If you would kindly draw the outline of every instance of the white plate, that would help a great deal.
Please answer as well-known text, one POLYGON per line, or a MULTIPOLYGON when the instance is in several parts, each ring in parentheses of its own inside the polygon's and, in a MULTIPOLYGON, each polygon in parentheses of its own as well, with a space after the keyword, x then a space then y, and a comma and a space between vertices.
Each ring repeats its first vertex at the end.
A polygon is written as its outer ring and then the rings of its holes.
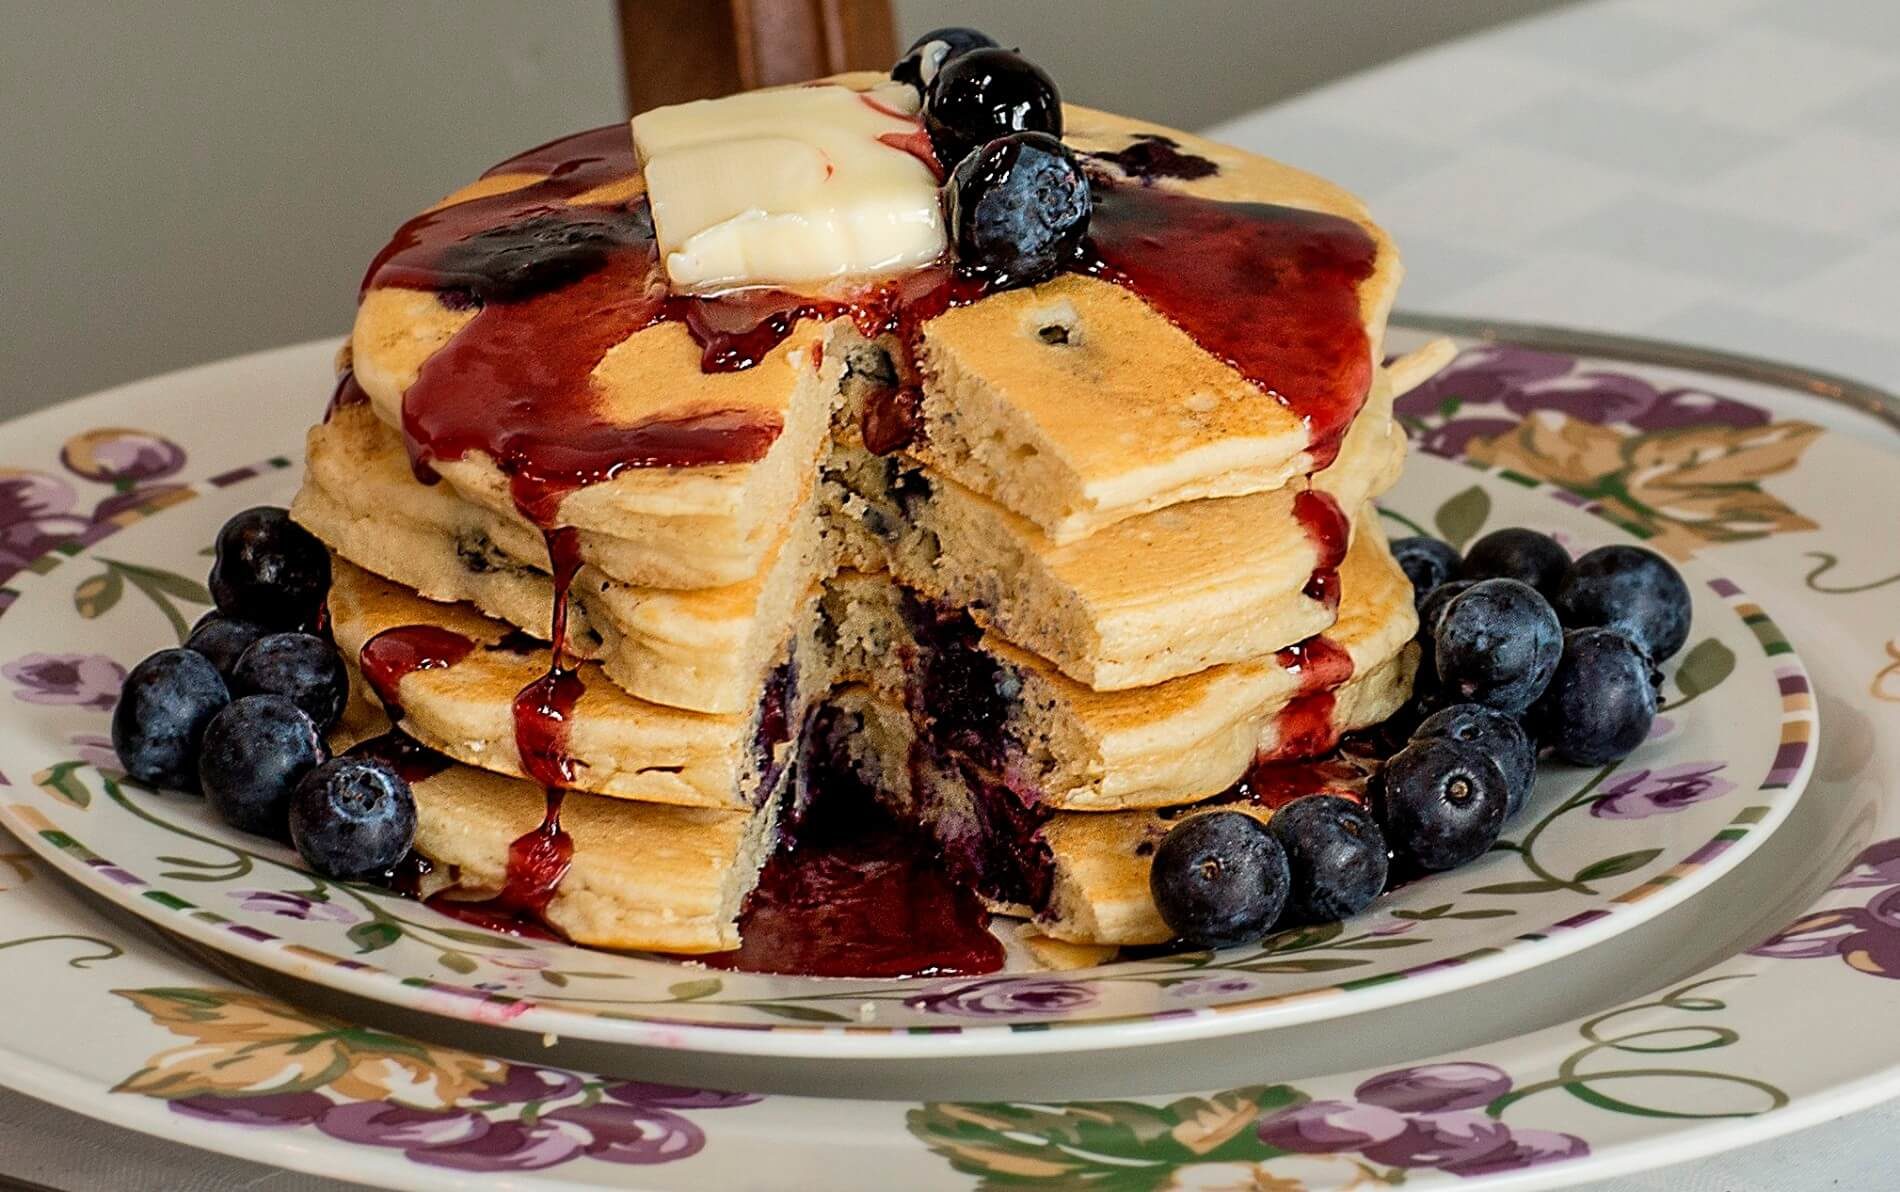
MULTIPOLYGON (((1823 712, 1817 780, 1787 826, 1711 892, 1593 952, 1443 998, 1271 1036, 1272 1046, 1230 1046, 1231 1066, 1252 1068, 1248 1082, 1190 1095, 944 1102, 696 1095, 508 1064, 460 1049, 323 1018, 210 976, 101 917, 21 854, 0 865, 0 944, 13 968, 11 1013, 0 1019, 0 1078, 29 1092, 124 1125, 287 1167, 404 1187, 440 1187, 450 1171, 516 1171, 507 1187, 708 1188, 1067 1187, 1085 1180, 1120 1188, 1255 1186, 1275 1179, 1316 1187, 1544 1187, 1690 1158, 1847 1112, 1900 1090, 1900 1039, 1888 1027, 1900 1005, 1900 635, 1891 608, 1900 568, 1893 510, 1900 505, 1900 457, 1827 433, 1767 475, 1739 480, 1785 511, 1782 534, 1704 550, 1799 632, 1823 712), (1544 997, 1577 1017, 1520 1033, 1544 997), (1311 1073, 1314 1055, 1350 1056, 1357 1071, 1311 1073)), ((1732 378, 1702 377, 1697 385, 1779 410, 1795 401, 1732 378)), ((1171 1086, 1166 1047, 1124 1070, 1124 1082, 1171 1086)))
MULTIPOLYGON (((1753 850, 1786 815, 1806 778, 1814 720, 1809 680, 1783 635, 1723 569, 1690 557, 1696 544, 1632 522, 1622 529, 1508 466, 1485 471, 1420 452, 1384 505, 1397 533, 1427 527, 1461 544, 1488 528, 1521 523, 1555 532, 1576 551, 1637 535, 1677 552, 1697 600, 1691 645, 1670 665, 1658 734, 1626 761, 1594 770, 1548 765, 1529 804, 1495 852, 1468 867, 1407 885, 1347 924, 1282 932, 1256 948, 1119 962, 1056 976, 1018 968, 990 978, 848 981, 720 972, 667 959, 612 954, 481 931, 371 887, 329 882, 308 873, 284 847, 225 828, 200 798, 151 792, 124 781, 99 747, 118 675, 145 654, 176 641, 202 609, 206 545, 230 513, 295 491, 294 434, 321 400, 330 354, 316 344, 164 378, 36 416, 9 437, 5 460, 39 504, 13 531, 78 535, 80 545, 33 556, 0 596, 0 661, 22 705, 0 730, 0 765, 32 780, 0 805, 0 820, 65 872, 136 913, 241 960, 401 1007, 568 1037, 719 1052, 817 1057, 1033 1053, 1210 1037, 1376 1009, 1493 979, 1601 942, 1694 894, 1753 850), (271 458, 226 429, 235 424, 272 426, 271 458), (201 414, 189 428, 130 430, 187 405, 201 414)), ((1562 375, 1565 401, 1595 379, 1562 375)))

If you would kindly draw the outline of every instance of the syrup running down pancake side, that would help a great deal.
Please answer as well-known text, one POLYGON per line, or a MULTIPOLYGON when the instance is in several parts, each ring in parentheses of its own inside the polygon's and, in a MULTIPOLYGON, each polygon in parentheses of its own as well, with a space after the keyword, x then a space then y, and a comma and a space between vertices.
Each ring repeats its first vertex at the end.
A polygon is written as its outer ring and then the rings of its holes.
MULTIPOLYGON (((803 319, 850 318, 865 335, 895 337, 901 384, 866 409, 866 443, 883 452, 905 446, 917 433, 917 350, 923 324, 948 308, 982 299, 986 282, 943 263, 872 283, 848 298, 822 299, 759 288, 708 297, 669 294, 628 128, 616 123, 548 143, 495 166, 483 177, 524 176, 527 184, 427 211, 404 224, 369 266, 362 291, 393 287, 432 291, 446 307, 477 312, 422 368, 402 398, 402 432, 417 478, 433 482, 436 464, 480 452, 503 471, 516 509, 545 534, 555 595, 549 614, 550 670, 514 698, 515 738, 523 770, 548 789, 544 822, 510 846, 506 887, 491 903, 496 916, 538 915, 553 898, 571 859, 572 843, 560 825, 561 799, 577 780, 566 738, 583 686, 566 648, 567 592, 578 564, 574 532, 559 521, 566 496, 631 469, 747 464, 764 459, 784 429, 777 414, 717 407, 623 424, 604 418, 591 378, 609 350, 661 321, 683 323, 701 348, 701 367, 710 373, 750 368, 776 348, 803 319)), ((1222 202, 1150 185, 1157 178, 1204 178, 1218 168, 1163 138, 1142 138, 1119 154, 1103 156, 1128 177, 1091 169, 1094 210, 1088 238, 1067 268, 1126 288, 1306 424, 1313 469, 1329 464, 1369 392, 1372 364, 1357 289, 1373 272, 1378 245, 1362 226, 1341 217, 1270 204, 1222 202)), ((388 630, 363 647, 362 671, 396 719, 400 678, 473 646, 409 626, 388 630)), ((1328 497, 1303 492, 1295 507, 1320 556, 1307 595, 1334 605, 1347 521, 1328 497)), ((1338 660, 1318 664, 1318 639, 1301 646, 1304 710, 1283 712, 1282 742, 1309 742, 1305 721, 1325 722, 1338 660)), ((346 374, 335 401, 359 400, 360 391, 346 374)), ((922 140, 893 147, 917 153, 922 140)))

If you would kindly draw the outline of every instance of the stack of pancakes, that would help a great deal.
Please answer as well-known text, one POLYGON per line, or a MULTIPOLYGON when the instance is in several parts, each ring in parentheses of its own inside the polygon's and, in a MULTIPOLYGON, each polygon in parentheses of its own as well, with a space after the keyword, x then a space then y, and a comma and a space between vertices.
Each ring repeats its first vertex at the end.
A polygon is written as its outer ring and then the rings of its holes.
MULTIPOLYGON (((992 906, 1059 940, 1112 946, 1167 938, 1147 892, 1148 855, 1186 806, 1249 805, 1246 775, 1262 761, 1325 753, 1341 733, 1384 720, 1408 697, 1416 656, 1412 590, 1389 555, 1372 501, 1398 478, 1404 447, 1391 402, 1442 364, 1442 345, 1381 365, 1380 339, 1400 271, 1390 245, 1351 196, 1309 174, 1174 131, 1070 106, 1065 141, 1113 168, 1114 154, 1157 139, 1218 167, 1210 176, 1155 181, 1190 195, 1324 211, 1364 226, 1379 254, 1357 291, 1373 379, 1342 437, 1322 444, 1302 419, 1112 280, 1073 274, 947 310, 905 336, 866 333, 849 318, 805 318, 751 368, 709 373, 686 325, 658 321, 610 348, 590 377, 599 420, 631 426, 714 411, 776 424, 770 447, 749 463, 626 467, 565 494, 555 515, 579 557, 568 593, 566 642, 583 690, 564 728, 572 791, 561 813, 573 861, 540 914, 577 943, 692 954, 736 948, 739 910, 788 818, 835 783, 855 780, 937 842, 951 871, 992 906)), ((546 530, 522 513, 506 470, 480 450, 414 467, 404 404, 426 364, 475 317, 465 300, 388 285, 365 291, 348 354, 352 394, 309 432, 307 473, 292 514, 335 553, 330 624, 347 659, 385 630, 429 624, 463 635, 475 648, 402 674, 380 702, 400 707, 402 731, 451 761, 416 780, 418 848, 457 897, 482 898, 507 884, 510 844, 543 822, 544 790, 517 740, 516 696, 554 665, 547 642, 556 589, 546 530)), ((486 176, 439 207, 535 182, 532 171, 486 176)), ((374 732, 377 703, 359 672, 351 732, 374 732)))

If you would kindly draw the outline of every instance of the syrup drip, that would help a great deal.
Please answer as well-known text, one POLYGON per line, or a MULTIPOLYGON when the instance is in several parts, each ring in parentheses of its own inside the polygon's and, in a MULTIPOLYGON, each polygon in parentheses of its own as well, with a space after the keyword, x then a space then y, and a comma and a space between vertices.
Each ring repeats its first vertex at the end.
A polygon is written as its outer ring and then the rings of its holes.
POLYGON ((1354 666, 1349 653, 1323 634, 1277 652, 1276 659, 1285 669, 1298 673, 1299 691, 1276 715, 1277 744, 1271 753, 1263 756, 1267 760, 1310 758, 1332 749, 1339 739, 1334 722, 1336 690, 1352 677, 1354 666))
POLYGON ((1305 596, 1322 604, 1329 610, 1337 610, 1340 597, 1338 570, 1348 550, 1351 526, 1348 518, 1331 495, 1315 489, 1304 489, 1293 498, 1293 513, 1314 547, 1317 556, 1314 570, 1302 591, 1305 596))
POLYGON ((356 380, 353 370, 346 369, 338 378, 331 397, 326 407, 323 417, 325 423, 330 422, 337 412, 343 409, 367 403, 369 399, 367 394, 356 380))

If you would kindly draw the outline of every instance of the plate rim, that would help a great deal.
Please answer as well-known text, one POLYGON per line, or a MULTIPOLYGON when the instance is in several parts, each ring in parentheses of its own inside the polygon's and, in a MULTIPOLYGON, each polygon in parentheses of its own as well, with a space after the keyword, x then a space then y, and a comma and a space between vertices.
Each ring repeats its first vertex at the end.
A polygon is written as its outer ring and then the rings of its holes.
MULTIPOLYGON (((906 1024, 685 1021, 659 1012, 628 1018, 525 997, 490 994, 450 981, 429 982, 282 940, 257 941, 192 913, 207 910, 186 899, 161 917, 141 889, 108 879, 113 859, 95 857, 82 841, 71 851, 41 837, 51 823, 34 823, 38 809, 10 801, 0 804, 0 818, 63 874, 150 923, 245 962, 369 999, 448 1018, 630 1046, 659 1046, 712 1053, 777 1057, 931 1058, 1130 1048, 1276 1029, 1415 1001, 1504 976, 1573 954, 1684 901, 1752 853, 1787 817, 1813 769, 1814 750, 1804 749, 1789 789, 1723 856, 1697 864, 1691 878, 1648 893, 1639 917, 1611 899, 1524 934, 1546 936, 1492 953, 1467 953, 1400 969, 1369 990, 1348 990, 1336 984, 1213 1006, 1137 1011, 1071 1021, 906 1024), (1356 1003, 1335 1013, 1332 1001, 1348 991, 1356 1003), (1584 913, 1599 917, 1579 926, 1565 926, 1584 913)), ((1562 491, 1465 461, 1442 461, 1549 499, 1562 491)), ((190 374, 236 366, 243 357, 154 378, 160 387, 190 384, 190 374)), ((1807 666, 1791 650, 1784 660, 1808 678, 1807 666)), ((1683 854, 1686 862, 1720 839, 1719 834, 1683 854)), ((1811 706, 1805 711, 1813 738, 1819 711, 1811 706)), ((323 341, 273 351, 310 352, 323 341)), ((109 405, 125 387, 95 397, 109 405)), ((1660 873, 1624 896, 1653 886, 1660 873)), ((1054 972, 1048 980, 1072 979, 1054 972)))
MULTIPOLYGON (((1552 1187, 1581 1180, 1603 1178, 1711 1155, 1741 1141, 1763 1141, 1887 1101, 1900 1089, 1900 1046, 1894 1047, 1893 1061, 1883 1068, 1830 1085, 1778 1109, 1745 1118, 1684 1123, 1664 1133, 1607 1144, 1584 1157, 1505 1175, 1455 1181, 1457 1186, 1522 1189, 1552 1187)), ((313 1173, 336 1174, 328 1159, 340 1154, 413 1178, 396 1179, 391 1186, 433 1186, 442 1177, 435 1171, 374 1157, 325 1145, 327 1140, 303 1135, 290 1139, 273 1132, 230 1129, 215 1132, 219 1141, 204 1141, 204 1149, 255 1159, 313 1173)), ((188 1124, 156 1107, 140 1107, 131 1121, 114 1110, 132 1108, 108 1099, 61 1101, 56 1094, 58 1081, 50 1073, 41 1088, 56 1091, 48 1099, 98 1118, 156 1134, 176 1134, 188 1124)), ((26 1063, 6 1069, 6 1083, 15 1087, 40 1082, 15 1080, 15 1075, 52 1067, 0 1047, 26 1063)), ((1493 1050, 1522 1045, 1557 1028, 1553 1027, 1496 1040, 1490 1045, 1493 1050)), ((512 1180, 531 1186, 566 1186, 564 1181, 534 1173, 518 1173, 512 1180)), ((1421 1185, 1453 1186, 1452 1178, 1420 1171, 1421 1185)), ((1718 970, 1746 953, 1731 953, 1711 963, 1703 972, 1718 970)), ((188 1133, 209 1135, 216 1128, 192 1121, 188 1133)), ((1884 805, 1900 804, 1900 792, 1889 792, 1884 805)), ((1814 899, 1817 907, 1828 897, 1825 890, 1814 899)), ((40 1090, 24 1089, 36 1096, 46 1096, 40 1090)), ((1828 992, 1841 987, 1824 982, 1828 992)))

